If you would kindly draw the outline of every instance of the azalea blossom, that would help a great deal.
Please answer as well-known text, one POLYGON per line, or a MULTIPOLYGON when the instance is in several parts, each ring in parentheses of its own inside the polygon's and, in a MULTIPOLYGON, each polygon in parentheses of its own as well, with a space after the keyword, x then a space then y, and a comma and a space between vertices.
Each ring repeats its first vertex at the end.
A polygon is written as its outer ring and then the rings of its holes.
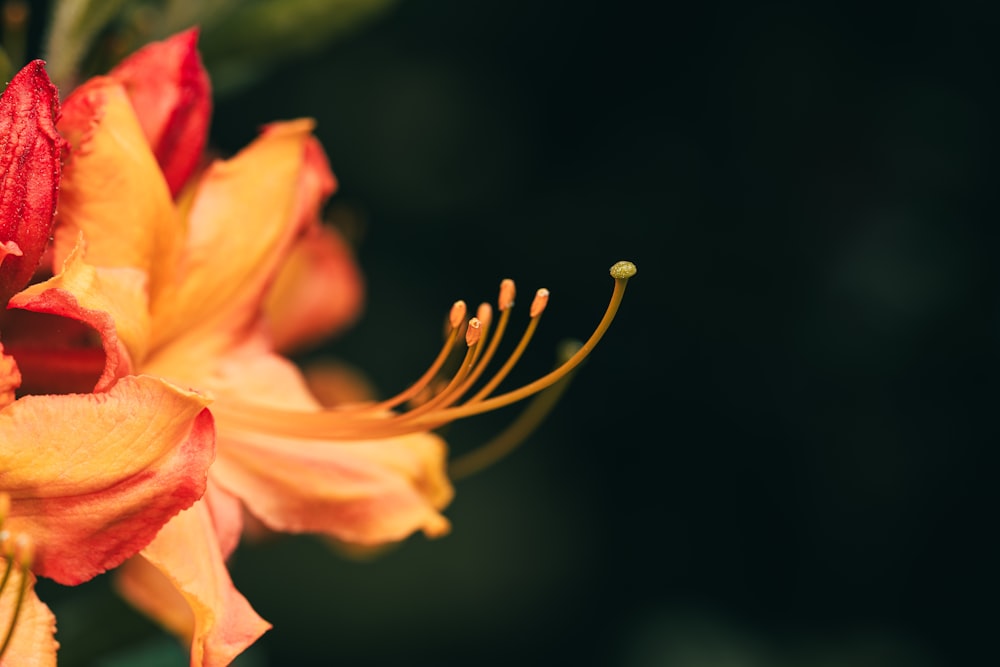
MULTIPOLYGON (((209 82, 196 50, 196 28, 139 50, 106 75, 87 81, 66 98, 58 127, 72 147, 62 183, 52 262, 70 271, 121 271, 118 365, 130 372, 157 377, 211 396, 216 426, 216 453, 204 498, 168 522, 148 546, 119 569, 118 588, 125 597, 190 643, 191 666, 227 664, 270 627, 233 586, 224 563, 239 541, 246 513, 272 531, 317 534, 362 546, 397 542, 420 530, 429 537, 444 535, 451 527, 441 511, 452 499, 445 442, 431 431, 447 423, 513 403, 556 384, 589 353, 611 322, 633 267, 626 262, 613 269, 617 284, 608 311, 592 337, 559 370, 517 390, 492 396, 530 340, 549 295, 540 289, 531 306, 531 320, 518 348, 489 381, 483 375, 509 322, 514 298, 514 282, 502 282, 497 308, 482 303, 470 319, 464 301, 453 304, 445 345, 423 378, 395 398, 376 403, 327 406, 310 392, 300 370, 280 352, 321 338, 354 320, 360 307, 362 280, 347 244, 320 220, 321 209, 338 186, 309 118, 269 124, 249 146, 227 160, 203 157, 210 110, 209 82), (465 351, 457 369, 442 381, 449 361, 464 343, 465 351)), ((35 287, 57 293, 66 285, 55 278, 35 287)))
POLYGON ((203 496, 214 451, 214 428, 206 397, 155 377, 132 375, 117 359, 128 333, 129 314, 118 311, 120 292, 130 279, 116 271, 81 270, 71 261, 49 281, 57 290, 38 284, 24 287, 34 276, 50 240, 65 143, 54 127, 59 111, 58 97, 41 61, 31 62, 14 76, 0 98, 0 293, 8 309, 0 317, 0 665, 55 665, 54 616, 33 592, 36 574, 72 586, 115 567, 149 543, 167 520, 203 496), (88 381, 76 371, 91 359, 100 359, 88 381), (84 349, 75 344, 82 339, 100 341, 97 349, 84 349))

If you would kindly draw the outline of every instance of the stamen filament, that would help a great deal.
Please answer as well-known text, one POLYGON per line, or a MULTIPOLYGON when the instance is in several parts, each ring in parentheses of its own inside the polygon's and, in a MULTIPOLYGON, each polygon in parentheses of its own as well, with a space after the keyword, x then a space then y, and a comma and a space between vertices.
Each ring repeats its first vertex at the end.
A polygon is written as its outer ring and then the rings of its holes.
MULTIPOLYGON (((535 395, 529 404, 514 421, 490 441, 457 458, 449 464, 448 475, 453 481, 467 477, 489 467, 515 450, 533 433, 559 402, 575 373, 575 368, 551 386, 535 395)), ((580 347, 580 343, 574 340, 574 352, 580 347)), ((565 354, 563 359, 568 359, 571 355, 565 354)))
MULTIPOLYGON (((480 402, 447 409, 435 413, 433 417, 441 423, 445 423, 501 408, 523 399, 552 385, 580 364, 594 348, 609 328, 619 307, 623 297, 628 278, 634 275, 634 266, 632 273, 625 278, 615 278, 615 286, 611 301, 600 323, 591 336, 577 352, 561 366, 548 374, 520 388, 480 402)), ((424 425, 429 425, 429 420, 422 419, 415 422, 424 425)))
MULTIPOLYGON (((9 626, 6 632, 2 645, 0 645, 0 659, 1 661, 12 639, 25 598, 31 576, 27 567, 21 566, 20 569, 21 578, 14 607, 12 612, 9 626)), ((10 562, 8 565, 8 574, 10 570, 10 562)))
POLYGON ((5 633, 3 641, 0 645, 0 662, 11 642, 31 579, 30 569, 34 559, 34 544, 27 535, 20 534, 13 538, 8 533, 3 533, 0 543, 0 554, 6 561, 6 566, 3 577, 0 581, 0 597, 3 593, 15 568, 19 571, 21 577, 9 625, 5 633))
MULTIPOLYGON (((538 325, 541 312, 540 310, 537 314, 533 314, 518 344, 505 363, 492 379, 473 396, 466 404, 479 402, 484 397, 490 394, 506 377, 520 358, 527 347, 538 325)), ((547 296, 547 289, 545 293, 547 296)), ((510 311, 503 311, 506 313, 510 311)))
MULTIPOLYGON (((468 348, 459 371, 444 388, 425 403, 416 407, 409 411, 395 416, 391 421, 396 422, 408 421, 452 402, 452 398, 459 399, 458 389, 463 386, 465 380, 473 368, 478 358, 481 327, 480 320, 474 317, 469 322, 466 337, 468 348)), ((386 420, 380 420, 382 424, 386 420)))
POLYGON ((373 412, 382 412, 388 410, 409 400, 416 396, 427 387, 440 371, 453 349, 465 317, 466 305, 463 301, 457 301, 452 307, 449 318, 450 328, 444 344, 432 364, 418 380, 405 390, 393 397, 380 402, 365 406, 363 410, 373 412))
MULTIPOLYGON (((316 412, 280 410, 252 404, 236 404, 221 400, 212 405, 212 410, 219 422, 238 430, 264 431, 287 437, 340 440, 371 440, 435 429, 453 421, 507 406, 550 388, 571 373, 591 352, 607 331, 621 304, 628 279, 637 272, 630 262, 620 262, 610 269, 616 285, 604 315, 589 339, 567 360, 553 371, 519 388, 497 396, 486 398, 505 378, 521 356, 534 333, 548 297, 548 290, 539 290, 531 309, 532 316, 518 345, 496 375, 471 398, 460 405, 455 405, 481 373, 493 355, 506 323, 513 298, 512 290, 507 289, 501 298, 502 314, 496 335, 483 352, 485 327, 475 328, 471 319, 467 333, 469 346, 459 370, 443 389, 425 403, 406 412, 394 413, 384 408, 400 403, 399 396, 416 394, 412 387, 393 399, 375 405, 349 406, 316 412)), ((421 380, 419 391, 427 388, 443 363, 442 354, 421 380)), ((457 330, 453 328, 451 339, 457 330)))

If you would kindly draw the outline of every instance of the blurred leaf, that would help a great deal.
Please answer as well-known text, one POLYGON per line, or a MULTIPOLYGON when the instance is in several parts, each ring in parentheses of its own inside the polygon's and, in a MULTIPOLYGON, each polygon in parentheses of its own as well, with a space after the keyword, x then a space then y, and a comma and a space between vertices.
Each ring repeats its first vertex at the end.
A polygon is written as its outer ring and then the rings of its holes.
POLYGON ((81 72, 81 64, 86 59, 99 35, 123 12, 127 4, 134 0, 55 0, 43 47, 43 56, 47 63, 47 70, 51 79, 62 90, 68 90, 76 84, 81 72))
POLYGON ((57 85, 66 90, 89 76, 105 72, 126 56, 151 41, 159 40, 195 25, 201 28, 200 50, 211 75, 215 96, 221 96, 253 84, 280 64, 316 51, 378 16, 395 4, 396 0, 56 0, 44 48, 50 74, 57 85))
POLYGON ((213 78, 213 87, 217 94, 225 94, 253 83, 283 62, 315 51, 327 45, 336 38, 348 34, 383 13, 395 4, 395 0, 249 0, 238 5, 223 21, 203 22, 202 54, 213 78))
POLYGON ((2 81, 2 86, 0 86, 0 91, 6 88, 6 86, 14 74, 14 67, 5 49, 0 45, 0 81, 2 81))
POLYGON ((187 653, 176 640, 171 637, 163 636, 137 644, 105 658, 98 660, 95 667, 185 667, 189 662, 187 653))

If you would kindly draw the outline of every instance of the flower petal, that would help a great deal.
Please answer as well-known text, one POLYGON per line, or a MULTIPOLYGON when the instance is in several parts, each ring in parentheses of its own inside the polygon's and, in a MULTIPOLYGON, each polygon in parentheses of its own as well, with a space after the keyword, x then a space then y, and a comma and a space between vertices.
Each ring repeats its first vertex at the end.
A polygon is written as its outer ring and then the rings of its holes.
POLYGON ((446 455, 444 441, 430 434, 416 434, 385 440, 340 442, 332 441, 307 441, 264 434, 240 432, 225 428, 223 421, 218 440, 219 455, 212 474, 219 484, 242 499, 248 510, 273 529, 291 533, 309 532, 326 534, 348 542, 376 544, 401 540, 420 529, 431 538, 445 534, 450 530, 450 523, 437 511, 451 499, 451 487, 443 473, 446 455))
MULTIPOLYGON (((330 535, 345 541, 374 544, 400 540, 419 530, 432 537, 447 533, 450 523, 438 512, 452 499, 453 491, 445 473, 446 447, 442 440, 428 432, 372 441, 335 441, 323 439, 319 432, 314 440, 283 436, 280 423, 268 432, 248 432, 229 422, 223 410, 218 416, 217 458, 212 470, 213 480, 241 499, 249 511, 271 528, 288 532, 312 532, 330 535)), ((219 404, 235 401, 291 410, 313 410, 318 408, 297 369, 287 360, 250 345, 224 359, 209 384, 219 404)))
POLYGON ((272 343, 275 349, 286 353, 297 351, 318 344, 335 332, 353 323, 361 313, 364 293, 363 279, 352 250, 337 230, 325 225, 311 225, 297 242, 268 294, 266 311, 272 343))
POLYGON ((210 82, 197 50, 198 28, 190 28, 165 40, 148 44, 131 55, 110 71, 108 75, 124 85, 146 137, 160 165, 172 195, 176 196, 197 166, 205 147, 211 112, 210 82))
POLYGON ((15 392, 21 384, 21 375, 18 367, 13 357, 4 352, 4 348, 2 343, 0 343, 0 410, 11 404, 15 399, 15 392))
POLYGON ((95 77, 75 90, 65 101, 58 128, 70 140, 71 152, 64 169, 60 192, 54 260, 58 269, 76 246, 81 230, 87 245, 86 261, 95 266, 136 268, 149 273, 149 290, 154 296, 171 271, 182 229, 168 188, 122 84, 106 77, 95 77))
POLYGON ((13 77, 0 97, 0 231, 0 303, 4 303, 15 292, 26 284, 36 269, 50 238, 60 176, 60 164, 65 142, 55 130, 55 120, 59 112, 58 92, 49 79, 42 60, 35 60, 24 67, 13 77))
POLYGON ((198 186, 189 210, 187 243, 180 261, 176 290, 153 303, 154 327, 158 340, 184 344, 179 338, 186 335, 204 344, 207 330, 227 335, 241 333, 255 322, 262 298, 304 221, 314 219, 325 189, 324 181, 313 174, 314 160, 308 158, 313 124, 309 119, 271 125, 251 144, 230 160, 216 162, 207 168, 198 186))
MULTIPOLYGON (((55 667, 59 643, 55 640, 56 620, 54 615, 50 610, 37 596, 34 590, 35 577, 29 572, 23 575, 16 570, 11 572, 10 579, 0 594, 0 642, 11 623, 11 615, 16 605, 16 599, 22 576, 29 577, 29 586, 25 594, 14 631, 6 651, 0 659, 0 667, 55 667)), ((0 573, 7 568, 7 562, 0 557, 0 573)))
POLYGON ((105 367, 93 391, 104 391, 118 378, 132 373, 144 356, 150 335, 150 323, 146 293, 146 275, 138 270, 126 268, 108 268, 96 269, 83 261, 77 249, 67 259, 63 271, 47 281, 33 285, 14 296, 10 301, 9 307, 66 317, 86 324, 99 334, 105 354, 105 367))
POLYGON ((213 421, 203 396, 181 390, 161 380, 142 376, 122 378, 105 394, 23 397, 0 412, 0 485, 11 497, 10 530, 28 534, 38 547, 34 571, 64 584, 77 584, 115 566, 146 545, 169 518, 190 505, 204 493, 208 468, 213 458, 213 421))
POLYGON ((269 623, 259 617, 246 600, 234 587, 223 560, 212 515, 207 503, 202 500, 169 522, 137 558, 130 559, 120 570, 116 583, 119 592, 135 606, 156 619, 173 632, 191 642, 191 667, 212 667, 229 665, 233 659, 271 627, 269 623))

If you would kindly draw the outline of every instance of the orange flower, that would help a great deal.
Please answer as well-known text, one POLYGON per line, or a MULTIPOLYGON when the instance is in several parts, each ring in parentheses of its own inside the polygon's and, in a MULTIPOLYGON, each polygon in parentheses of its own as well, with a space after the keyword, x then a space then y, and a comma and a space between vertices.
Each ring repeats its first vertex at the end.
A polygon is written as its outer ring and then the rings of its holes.
POLYGON ((72 586, 118 565, 149 543, 168 519, 203 495, 214 450, 214 429, 206 398, 153 377, 127 377, 128 315, 119 311, 126 295, 140 296, 133 283, 114 272, 95 270, 73 262, 51 280, 17 291, 31 279, 47 246, 51 232, 64 142, 54 129, 59 103, 41 61, 32 62, 13 78, 0 99, 0 252, 0 290, 10 310, 0 314, 0 597, 0 664, 35 665, 55 664, 54 617, 32 592, 35 573, 72 586), (75 373, 79 364, 96 371, 84 393, 55 394, 85 385, 88 373, 75 373), (31 395, 30 386, 56 387, 46 395, 31 395), (74 348, 73 340, 97 341, 97 347, 74 348))
POLYGON ((191 643, 191 665, 225 665, 270 627, 234 588, 224 564, 242 534, 244 510, 272 531, 314 533, 365 546, 400 541, 418 530, 435 537, 450 530, 441 512, 454 493, 446 474, 446 444, 430 430, 453 420, 512 403, 556 383, 591 350, 613 317, 627 276, 616 282, 615 298, 598 330, 563 369, 515 392, 489 398, 530 339, 548 295, 543 289, 535 299, 530 327, 518 350, 492 381, 464 404, 457 404, 491 359, 509 318, 514 283, 504 281, 495 336, 489 339, 493 310, 485 303, 467 322, 464 302, 455 303, 447 346, 421 382, 388 403, 325 407, 309 391, 299 370, 278 352, 321 337, 353 320, 360 307, 362 282, 347 245, 318 219, 320 210, 337 185, 309 119, 271 124, 234 158, 195 165, 187 146, 204 146, 204 139, 193 136, 208 126, 208 80, 197 62, 195 29, 161 42, 148 45, 106 75, 90 80, 67 97, 59 128, 73 148, 61 189, 54 261, 141 274, 146 277, 146 309, 132 318, 149 326, 128 326, 128 367, 209 393, 217 427, 217 453, 204 499, 169 522, 152 542, 120 570, 119 589, 132 602, 191 643), (409 412, 395 410, 430 386, 464 332, 469 352, 449 384, 409 412), (161 137, 179 135, 186 140, 163 143, 161 137), (81 257, 76 239, 82 237, 86 248, 81 257))

